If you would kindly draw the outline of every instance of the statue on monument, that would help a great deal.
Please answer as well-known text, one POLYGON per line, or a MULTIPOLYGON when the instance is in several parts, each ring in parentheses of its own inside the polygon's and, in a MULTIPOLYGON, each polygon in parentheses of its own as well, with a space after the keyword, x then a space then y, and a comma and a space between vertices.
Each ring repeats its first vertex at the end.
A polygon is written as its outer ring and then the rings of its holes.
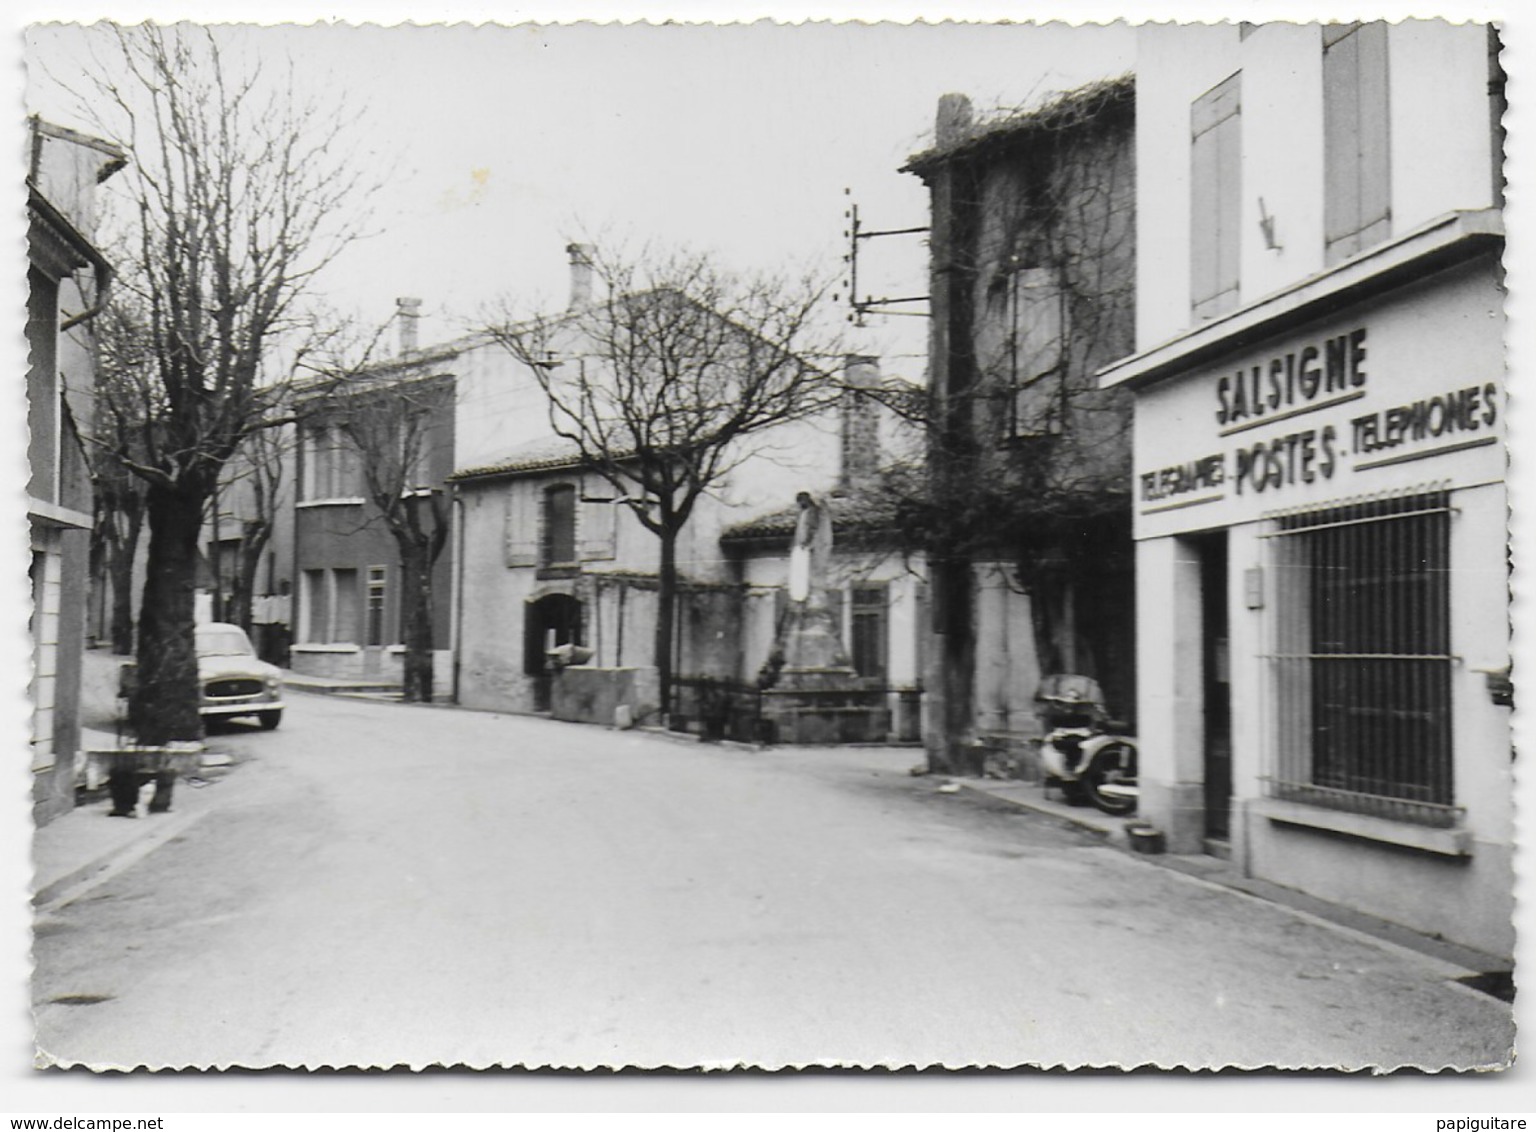
POLYGON ((833 538, 831 514, 827 504, 806 490, 795 497, 799 512, 791 541, 787 585, 787 603, 776 632, 776 639, 767 661, 759 673, 758 684, 766 689, 778 683, 781 670, 790 674, 852 674, 841 640, 840 629, 827 600, 827 576, 833 538))
POLYGON ((791 603, 826 604, 825 576, 832 543, 832 528, 830 510, 810 492, 800 491, 795 499, 800 509, 792 542, 789 566, 788 597, 791 603))

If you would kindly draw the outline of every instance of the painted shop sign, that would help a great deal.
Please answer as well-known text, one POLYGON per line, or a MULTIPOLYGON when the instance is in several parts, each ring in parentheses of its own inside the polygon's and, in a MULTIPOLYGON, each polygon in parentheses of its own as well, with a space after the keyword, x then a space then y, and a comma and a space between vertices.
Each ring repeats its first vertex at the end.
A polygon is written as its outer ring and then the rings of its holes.
POLYGON ((1449 382, 1442 389, 1384 409, 1362 413, 1342 408, 1366 397, 1372 383, 1367 326, 1359 326, 1343 333, 1309 342, 1216 376, 1210 386, 1211 412, 1223 446, 1138 474, 1139 503, 1165 510, 1226 497, 1285 492, 1287 488, 1333 480, 1344 469, 1361 470, 1496 442, 1491 432, 1498 419, 1498 386, 1492 382, 1476 384, 1449 382), (1242 433, 1332 408, 1340 410, 1315 423, 1297 420, 1297 427, 1248 441, 1242 433))

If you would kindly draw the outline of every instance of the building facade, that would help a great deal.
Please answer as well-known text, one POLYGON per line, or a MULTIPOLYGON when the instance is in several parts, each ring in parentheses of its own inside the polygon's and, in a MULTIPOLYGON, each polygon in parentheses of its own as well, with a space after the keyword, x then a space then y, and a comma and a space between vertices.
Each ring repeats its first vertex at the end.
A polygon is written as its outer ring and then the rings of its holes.
POLYGON ((1512 955, 1512 821, 1504 419, 1501 135, 1502 85, 1495 40, 1485 26, 1410 20, 1397 23, 1142 28, 1138 64, 1138 351, 1102 373, 1105 385, 1135 391, 1134 465, 1142 815, 1165 830, 1172 851, 1229 854, 1241 871, 1502 957, 1512 955))
POLYGON ((85 644, 93 500, 83 432, 93 420, 95 362, 87 324, 104 307, 111 279, 110 266, 89 239, 95 225, 97 186, 125 164, 125 154, 113 145, 32 118, 28 182, 27 427, 30 476, 27 485, 30 550, 32 663, 30 752, 35 820, 45 822, 73 805, 79 751, 82 656, 85 644))
POLYGON ((1127 77, 1092 84, 1027 111, 976 121, 964 96, 946 94, 938 106, 935 147, 907 163, 931 190, 931 322, 927 529, 934 637, 926 654, 930 766, 978 773, 983 751, 999 749, 1022 774, 1031 775, 1031 740, 1040 734, 1034 695, 1044 675, 1072 672, 1098 679, 1117 715, 1135 712, 1134 587, 1129 521, 1130 398, 1122 390, 1099 388, 1096 370, 1132 350, 1134 329, 1136 242, 1135 83, 1127 77))
MULTIPOLYGON (((376 501, 380 491, 398 502, 408 521, 427 533, 439 531, 443 546, 431 570, 434 699, 451 694, 451 652, 452 596, 455 551, 445 482, 454 467, 457 345, 419 351, 416 346, 414 300, 401 300, 399 357, 366 372, 343 387, 299 393, 294 503, 290 665, 295 673, 368 684, 395 684, 401 682, 407 630, 403 594, 408 578, 400 543, 376 501)), ((269 617, 286 611, 269 602, 269 617)))
MULTIPOLYGON (((581 466, 570 444, 547 436, 525 442, 500 460, 455 472, 461 560, 455 634, 459 702, 469 707, 524 712, 550 710, 555 687, 547 651, 569 643, 591 651, 583 667, 613 671, 632 696, 637 720, 657 708, 654 671, 660 546, 606 479, 581 466)), ((878 459, 879 428, 846 428, 845 416, 874 406, 844 407, 742 439, 743 452, 727 476, 700 497, 677 542, 678 596, 673 649, 681 715, 695 710, 692 687, 701 681, 751 687, 774 645, 776 612, 782 608, 795 494, 802 489, 830 499, 834 515, 857 510, 847 490, 850 446, 860 448, 852 463, 878 459)), ((918 689, 914 605, 921 587, 920 571, 883 544, 843 539, 858 523, 849 521, 837 535, 832 586, 847 597, 841 612, 846 637, 871 680, 909 692, 903 708, 915 720, 918 689)))

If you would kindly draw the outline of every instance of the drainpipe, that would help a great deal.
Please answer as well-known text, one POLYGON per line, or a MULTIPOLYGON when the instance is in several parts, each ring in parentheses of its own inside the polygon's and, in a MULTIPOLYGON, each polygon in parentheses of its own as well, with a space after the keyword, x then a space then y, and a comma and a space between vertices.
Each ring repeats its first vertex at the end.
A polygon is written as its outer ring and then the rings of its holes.
POLYGON ((453 582, 451 593, 451 698, 453 703, 460 704, 461 659, 463 604, 462 592, 464 565, 464 504, 458 483, 452 485, 452 511, 454 527, 454 559, 453 582))
POLYGON ((88 309, 65 320, 60 326, 58 332, 62 334, 99 316, 107 307, 110 295, 113 272, 104 260, 94 259, 95 301, 88 309))

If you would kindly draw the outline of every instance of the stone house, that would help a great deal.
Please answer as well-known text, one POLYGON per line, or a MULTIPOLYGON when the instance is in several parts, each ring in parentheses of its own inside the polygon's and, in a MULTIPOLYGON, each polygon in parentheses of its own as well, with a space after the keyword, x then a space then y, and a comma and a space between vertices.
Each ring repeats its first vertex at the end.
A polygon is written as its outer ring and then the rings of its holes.
MULTIPOLYGON (((526 443, 500 461, 455 472, 463 567, 459 578, 458 700, 467 706, 517 711, 548 710, 550 685, 545 649, 572 642, 593 650, 592 667, 645 669, 653 665, 659 540, 639 523, 606 480, 581 467, 572 448, 555 437, 526 443)), ((836 480, 837 438, 826 421, 809 420, 786 426, 743 461, 719 488, 702 498, 676 544, 680 594, 674 669, 679 674, 741 679, 746 662, 737 633, 743 595, 735 563, 722 550, 721 537, 732 518, 763 512, 792 499, 796 490, 823 490, 836 480)))
POLYGON ((368 684, 397 684, 401 680, 404 645, 403 602, 404 574, 401 549, 371 498, 365 461, 372 462, 386 482, 395 481, 424 529, 441 528, 444 546, 431 572, 435 698, 451 691, 451 594, 455 556, 445 484, 455 460, 456 368, 463 347, 458 342, 426 350, 417 349, 417 300, 401 300, 398 315, 399 343, 397 356, 360 374, 339 393, 329 385, 296 391, 297 425, 292 575, 293 581, 291 667, 297 673, 368 684), (361 449, 355 435, 368 427, 368 414, 379 414, 376 440, 361 449), (385 428, 398 429, 393 440, 382 435, 385 428))
MULTIPOLYGON (((547 434, 524 441, 495 461, 463 467, 453 475, 461 546, 455 634, 458 701, 466 706, 523 712, 550 710, 557 689, 545 657, 549 649, 570 643, 591 651, 584 672, 567 667, 561 682, 591 680, 602 669, 640 718, 655 709, 654 636, 657 614, 658 539, 641 525, 607 480, 580 465, 573 445, 547 434)), ((801 489, 832 497, 845 477, 849 444, 876 442, 872 433, 845 428, 848 406, 748 437, 729 475, 701 498, 678 541, 679 596, 673 667, 680 681, 679 713, 695 713, 688 686, 696 680, 750 686, 772 645, 775 594, 782 588, 788 536, 781 519, 801 489)), ((895 663, 880 655, 881 679, 914 673, 915 634, 897 632, 897 639, 913 641, 895 663)), ((852 544, 839 557, 838 568, 853 571, 867 550, 852 544)), ((900 610, 910 608, 909 581, 896 583, 900 610)), ((870 583, 885 601, 891 567, 870 583)), ((611 697, 596 717, 609 722, 611 697)), ((874 662, 874 645, 862 652, 874 662)))
POLYGON ((1134 331, 1136 248, 1135 82, 1127 77, 1095 83, 1029 110, 977 122, 963 95, 940 100, 935 145, 906 164, 931 190, 931 294, 929 470, 919 542, 929 548, 935 636, 927 654, 931 756, 948 769, 980 770, 983 749, 1002 748, 1029 774, 1029 740, 1040 733, 1033 697, 1043 675, 1068 671, 1097 678, 1117 715, 1134 715, 1134 595, 1129 508, 1130 399, 1123 390, 1098 388, 1097 369, 1131 351, 1134 331))
POLYGON ((113 145, 33 117, 30 121, 30 158, 27 175, 28 204, 27 415, 29 476, 26 489, 31 551, 30 567, 32 656, 30 749, 34 819, 40 824, 72 807, 80 754, 80 695, 89 583, 89 552, 93 499, 82 434, 93 419, 95 364, 88 322, 104 308, 113 271, 91 239, 97 216, 96 187, 126 163, 125 153, 113 145))

